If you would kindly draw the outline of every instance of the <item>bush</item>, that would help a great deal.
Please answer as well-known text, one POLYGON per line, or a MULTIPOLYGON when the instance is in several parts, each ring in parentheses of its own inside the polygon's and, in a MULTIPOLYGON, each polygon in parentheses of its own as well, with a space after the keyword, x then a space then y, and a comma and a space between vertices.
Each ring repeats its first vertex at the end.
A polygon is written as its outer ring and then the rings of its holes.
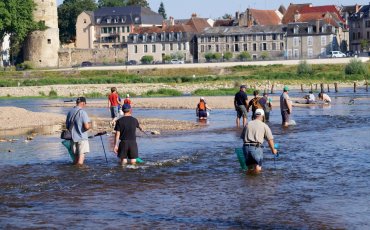
POLYGON ((304 61, 300 61, 299 65, 297 67, 297 74, 300 75, 308 75, 313 74, 313 70, 311 65, 308 64, 306 60, 302 60, 304 61))
POLYGON ((17 65, 17 69, 22 70, 29 70, 34 68, 32 62, 28 61, 26 61, 17 65))
POLYGON ((149 96, 147 97, 154 96, 182 96, 182 93, 180 91, 173 89, 165 89, 163 88, 156 91, 152 90, 151 90, 143 94, 143 96, 149 96))
POLYGON ((224 58, 225 60, 229 60, 233 58, 233 54, 231 52, 228 52, 224 53, 224 58))
POLYGON ((244 51, 242 52, 238 55, 238 59, 242 61, 250 60, 251 58, 251 56, 248 52, 244 51))
POLYGON ((163 61, 168 62, 172 59, 170 55, 166 55, 163 57, 163 61))
POLYGON ((48 96, 51 97, 57 97, 58 96, 57 92, 53 89, 51 89, 48 96))
POLYGON ((149 55, 146 55, 141 58, 141 62, 144 64, 148 64, 152 63, 154 59, 153 56, 149 55))
POLYGON ((262 55, 260 56, 262 60, 265 60, 269 58, 269 53, 266 51, 264 51, 260 54, 262 55))
POLYGON ((182 52, 178 51, 175 53, 171 54, 171 59, 183 60, 182 59, 184 58, 184 54, 182 52))
POLYGON ((211 53, 206 53, 204 56, 207 61, 209 61, 213 59, 213 54, 211 53))
POLYGON ((368 70, 367 71, 367 66, 358 59, 354 58, 350 60, 350 64, 349 62, 345 67, 345 74, 349 75, 360 74, 367 74, 368 70))

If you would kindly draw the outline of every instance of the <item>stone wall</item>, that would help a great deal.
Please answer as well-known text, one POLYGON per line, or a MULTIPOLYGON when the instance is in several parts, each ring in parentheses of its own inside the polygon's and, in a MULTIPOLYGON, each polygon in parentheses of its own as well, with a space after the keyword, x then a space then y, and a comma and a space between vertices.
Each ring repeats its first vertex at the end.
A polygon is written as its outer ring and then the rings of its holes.
POLYGON ((89 61, 93 63, 101 64, 124 63, 127 59, 127 49, 117 48, 111 48, 109 49, 63 49, 59 50, 59 68, 70 67, 75 65, 79 65, 85 61, 89 61))

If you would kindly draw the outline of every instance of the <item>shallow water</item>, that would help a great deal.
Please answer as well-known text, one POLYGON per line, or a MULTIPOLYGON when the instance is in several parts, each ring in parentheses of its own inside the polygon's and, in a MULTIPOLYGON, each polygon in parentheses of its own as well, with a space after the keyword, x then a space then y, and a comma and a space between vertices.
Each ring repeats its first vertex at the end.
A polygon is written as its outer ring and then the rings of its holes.
MULTIPOLYGON (((214 110, 204 129, 172 135, 138 137, 140 156, 146 161, 143 165, 132 167, 119 167, 112 151, 112 136, 104 136, 102 140, 107 151, 108 163, 106 163, 100 138, 90 139, 91 152, 86 158, 86 165, 82 167, 72 166, 68 155, 57 135, 36 136, 35 140, 24 143, 25 136, 10 136, 21 140, 15 143, 0 143, 0 211, 0 228, 114 228, 158 228, 162 229, 185 228, 225 228, 230 229, 247 228, 308 229, 327 228, 368 229, 370 221, 369 177, 370 173, 370 116, 370 97, 367 93, 355 94, 364 100, 356 100, 352 106, 348 104, 350 93, 337 95, 332 106, 315 106, 304 108, 294 108, 294 119, 298 125, 284 129, 280 127, 281 118, 277 109, 272 111, 270 126, 281 150, 280 158, 275 159, 266 147, 263 171, 260 175, 245 175, 240 168, 233 148, 241 146, 240 130, 235 128, 235 112, 231 110, 214 110)), ((137 116, 190 120, 194 120, 194 112, 187 110, 138 110, 134 111, 137 116)), ((55 100, 26 100, 10 103, 35 111, 67 112, 67 108, 52 108, 40 106, 55 103, 55 100)), ((106 109, 88 109, 89 115, 102 115, 106 113, 106 109)), ((0 100, 1 107, 9 103, 0 100)))

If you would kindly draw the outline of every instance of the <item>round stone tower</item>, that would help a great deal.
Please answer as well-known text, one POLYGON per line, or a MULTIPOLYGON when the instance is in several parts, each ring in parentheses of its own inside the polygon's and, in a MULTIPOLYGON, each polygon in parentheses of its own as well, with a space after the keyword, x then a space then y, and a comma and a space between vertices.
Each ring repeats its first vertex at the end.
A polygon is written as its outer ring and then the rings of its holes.
POLYGON ((56 0, 33 0, 36 5, 36 8, 34 12, 34 21, 37 22, 41 21, 48 29, 41 31, 35 31, 31 33, 28 37, 25 45, 24 54, 24 60, 32 62, 34 67, 40 68, 47 67, 58 67, 58 52, 60 47, 59 34, 58 22, 57 7, 56 0))

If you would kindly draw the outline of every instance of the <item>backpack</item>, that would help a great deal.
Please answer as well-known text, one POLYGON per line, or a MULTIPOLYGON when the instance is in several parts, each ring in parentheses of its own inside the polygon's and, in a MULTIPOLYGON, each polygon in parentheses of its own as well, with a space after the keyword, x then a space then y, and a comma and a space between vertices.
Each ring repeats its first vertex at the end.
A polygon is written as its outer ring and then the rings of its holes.
POLYGON ((256 97, 258 98, 253 98, 252 101, 252 107, 254 110, 259 109, 263 109, 263 107, 260 102, 260 99, 262 98, 256 97))

